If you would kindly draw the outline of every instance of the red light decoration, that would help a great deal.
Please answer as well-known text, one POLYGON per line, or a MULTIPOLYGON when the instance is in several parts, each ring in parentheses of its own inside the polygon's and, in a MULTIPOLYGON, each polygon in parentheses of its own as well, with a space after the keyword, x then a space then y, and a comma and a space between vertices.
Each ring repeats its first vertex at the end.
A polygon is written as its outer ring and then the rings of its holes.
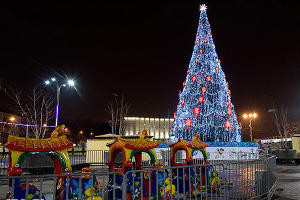
POLYGON ((174 115, 174 120, 176 116, 176 113, 175 111, 173 117, 174 115))
POLYGON ((225 123, 226 128, 225 129, 227 132, 230 128, 231 130, 231 125, 230 121, 226 120, 225 123))
POLYGON ((219 67, 215 67, 216 72, 219 72, 219 67))
POLYGON ((232 101, 228 100, 228 106, 232 107, 231 106, 231 102, 232 101))
POLYGON ((197 40, 195 40, 195 46, 197 44, 197 40))
POLYGON ((180 98, 181 91, 179 91, 178 95, 180 98))
POLYGON ((199 21, 198 26, 200 26, 201 25, 199 21))
POLYGON ((188 69, 187 72, 187 74, 191 71, 188 69))
POLYGON ((221 63, 221 60, 219 58, 218 62, 221 63))
POLYGON ((192 78, 192 82, 195 82, 196 80, 196 76, 193 76, 192 78))
POLYGON ((231 95, 231 92, 229 88, 228 90, 228 94, 231 95))
POLYGON ((211 76, 206 76, 206 82, 209 82, 210 84, 211 80, 211 76))
POLYGON ((194 113, 193 112, 193 117, 195 117, 197 115, 200 119, 200 111, 201 111, 199 107, 195 107, 193 111, 194 113))
POLYGON ((183 84, 183 88, 184 87, 186 82, 184 80, 183 84))
POLYGON ((201 50, 200 48, 199 53, 202 54, 203 52, 202 48, 201 50))
POLYGON ((189 127, 191 130, 191 121, 192 123, 191 119, 187 119, 186 121, 186 125, 185 129, 186 131, 189 127))
POLYGON ((198 101, 198 105, 201 104, 205 103, 204 102, 204 100, 203 96, 199 96, 198 101))
POLYGON ((204 43, 207 43, 207 39, 204 39, 204 43))
POLYGON ((204 85, 201 89, 201 93, 204 93, 205 94, 207 90, 207 89, 204 85))
POLYGON ((184 106, 185 102, 184 98, 181 102, 181 106, 184 106))
POLYGON ((230 107, 229 108, 228 106, 227 111, 228 116, 231 116, 232 115, 232 111, 230 107))
POLYGON ((197 64, 199 62, 197 57, 195 61, 197 64))

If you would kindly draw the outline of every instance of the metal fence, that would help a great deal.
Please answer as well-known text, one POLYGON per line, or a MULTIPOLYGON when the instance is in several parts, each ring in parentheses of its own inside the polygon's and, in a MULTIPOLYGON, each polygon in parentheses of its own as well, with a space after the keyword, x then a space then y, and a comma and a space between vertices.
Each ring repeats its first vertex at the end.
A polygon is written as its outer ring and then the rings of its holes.
MULTIPOLYGON (((82 167, 87 166, 94 168, 108 168, 107 164, 109 160, 109 150, 99 150, 77 151, 72 149, 68 151, 70 160, 72 166, 74 171, 80 170, 82 167)), ((42 160, 36 159, 35 161, 35 166, 40 166, 38 171, 33 167, 29 165, 23 166, 24 171, 31 174, 35 174, 39 173, 42 174, 53 173, 53 169, 54 167, 52 162, 45 162, 42 160), (40 162, 38 161, 42 162, 40 164, 36 162, 40 162)), ((225 160, 221 157, 215 160, 211 160, 210 157, 214 158, 218 158, 217 156, 213 155, 210 156, 211 152, 208 156, 208 160, 212 163, 229 162, 234 162, 238 160, 242 160, 259 159, 259 153, 245 153, 237 154, 237 158, 230 160, 225 160)), ((8 152, 0 152, 0 175, 7 175, 8 159, 8 152)), ((157 159, 159 163, 165 166, 170 166, 170 151, 166 150, 161 152, 161 158, 157 159)), ((150 159, 147 155, 143 155, 143 163, 142 163, 144 167, 150 166, 150 159)), ((194 164, 203 164, 203 157, 194 157, 194 164)), ((183 163, 185 159, 181 156, 175 156, 179 163, 181 158, 183 163)))
POLYGON ((155 168, 145 168, 142 170, 135 170, 129 171, 125 174, 117 173, 100 172, 91 174, 74 173, 69 175, 55 175, 23 176, 10 177, 6 176, 0 177, 0 199, 7 199, 6 193, 11 190, 10 198, 14 198, 19 199, 13 191, 20 191, 24 194, 26 198, 34 192, 37 199, 57 199, 58 194, 62 194, 67 199, 83 199, 83 196, 75 196, 86 190, 91 186, 90 192, 91 199, 98 200, 101 196, 102 200, 111 199, 162 199, 166 200, 173 199, 253 199, 258 197, 262 197, 270 199, 274 190, 276 179, 276 157, 262 156, 259 159, 230 162, 225 162, 206 165, 201 164, 189 166, 155 168), (87 183, 87 179, 91 180, 94 175, 100 184, 99 189, 93 189, 91 185, 87 188, 83 188, 83 183, 87 183), (64 186, 62 190, 57 189, 61 179, 63 179, 64 186), (11 184, 7 185, 8 181, 11 184))

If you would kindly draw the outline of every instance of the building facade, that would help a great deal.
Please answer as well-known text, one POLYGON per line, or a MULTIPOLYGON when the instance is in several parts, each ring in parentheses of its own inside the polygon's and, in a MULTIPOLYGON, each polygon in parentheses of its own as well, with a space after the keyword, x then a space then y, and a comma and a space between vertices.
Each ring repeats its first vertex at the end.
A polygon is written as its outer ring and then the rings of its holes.
POLYGON ((171 134, 173 124, 174 120, 173 118, 153 118, 133 117, 125 117, 125 128, 124 132, 125 136, 135 135, 137 134, 141 134, 143 130, 147 130, 149 136, 152 136, 156 139, 169 139, 171 134))

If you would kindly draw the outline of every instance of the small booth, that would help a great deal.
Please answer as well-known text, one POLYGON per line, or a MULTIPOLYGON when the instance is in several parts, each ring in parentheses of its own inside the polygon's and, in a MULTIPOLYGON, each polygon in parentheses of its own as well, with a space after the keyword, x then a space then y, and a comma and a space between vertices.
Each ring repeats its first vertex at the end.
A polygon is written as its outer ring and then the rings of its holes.
POLYGON ((217 180, 219 185, 219 180, 214 172, 213 167, 209 163, 207 159, 207 153, 205 148, 208 147, 208 144, 203 142, 198 139, 199 135, 196 133, 193 137, 192 141, 178 139, 178 141, 174 143, 169 144, 171 151, 171 166, 176 168, 172 170, 173 176, 177 178, 173 180, 173 181, 177 191, 182 194, 186 191, 190 191, 190 187, 193 194, 197 191, 201 191, 206 188, 211 187, 212 183, 214 186, 214 181, 217 180), (203 163, 199 165, 194 165, 194 161, 193 157, 199 152, 201 152, 203 159, 203 163), (189 167, 181 167, 183 166, 191 166, 189 167), (180 151, 183 154, 179 154, 180 151))
MULTIPOLYGON (((147 136, 147 132, 148 131, 144 130, 141 135, 139 139, 126 139, 117 137, 112 143, 108 143, 107 146, 109 147, 110 151, 109 172, 119 172, 119 174, 111 174, 109 178, 109 183, 108 188, 117 187, 121 188, 121 184, 123 183, 123 176, 126 172, 134 170, 141 170, 146 168, 143 165, 143 153, 146 153, 150 163, 151 164, 146 167, 151 168, 160 168, 161 166, 157 160, 155 149, 159 144, 150 140, 147 136)), ((128 173, 126 178, 127 182, 126 195, 126 199, 139 199, 142 195, 144 199, 150 199, 150 195, 152 197, 156 195, 156 182, 157 180, 155 171, 150 171, 145 170, 135 173, 128 173), (143 195, 140 194, 143 192, 143 195)), ((109 192, 109 199, 122 199, 122 189, 115 189, 114 192, 109 192)))

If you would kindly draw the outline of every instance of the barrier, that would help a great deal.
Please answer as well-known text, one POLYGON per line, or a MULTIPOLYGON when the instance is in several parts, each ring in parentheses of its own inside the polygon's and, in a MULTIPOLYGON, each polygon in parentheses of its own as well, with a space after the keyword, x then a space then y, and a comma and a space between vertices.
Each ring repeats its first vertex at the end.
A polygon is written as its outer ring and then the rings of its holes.
MULTIPOLYGON (((134 188, 143 185, 146 177, 148 183, 155 179, 154 184, 147 184, 148 191, 152 191, 155 186, 156 198, 151 196, 152 199, 228 199, 252 199, 262 197, 270 199, 272 195, 276 181, 276 158, 273 156, 261 156, 255 160, 243 160, 231 162, 220 161, 207 165, 197 164, 199 165, 171 167, 166 166, 158 169, 147 168, 142 170, 133 170, 128 172, 124 175, 118 172, 92 173, 87 175, 95 175, 100 184, 100 189, 96 191, 91 189, 90 192, 94 194, 92 199, 97 200, 100 198, 105 199, 109 199, 108 194, 110 191, 113 195, 113 199, 122 199, 127 200, 126 193, 131 190, 133 198, 146 200, 151 197, 145 196, 143 192, 138 194, 135 193, 134 188), (200 174, 210 174, 210 168, 214 169, 219 179, 219 184, 217 179, 200 178, 200 174), (123 182, 120 186, 116 186, 112 183, 119 177, 122 177, 123 182), (179 184, 188 182, 191 187, 186 187, 184 183, 180 189, 179 184), (184 176, 177 176, 181 171, 185 171, 184 176), (109 183, 109 177, 112 177, 113 182, 109 183), (123 195, 119 198, 116 195, 121 193, 123 195)), ((43 196, 47 199, 55 199, 57 182, 59 177, 65 178, 67 183, 63 191, 65 195, 70 195, 73 189, 71 183, 72 178, 78 178, 79 190, 80 190, 83 178, 86 178, 87 174, 74 173, 72 174, 64 174, 56 175, 52 174, 32 176, 31 175, 19 176, 0 176, 0 199, 6 199, 6 193, 9 191, 14 191, 14 182, 19 180, 29 199, 33 183, 40 192, 39 196, 41 200, 43 196), (11 182, 10 186, 6 185, 9 180, 11 182)), ((10 194, 13 200, 14 194, 10 194)), ((70 196, 66 199, 72 199, 70 196)))

